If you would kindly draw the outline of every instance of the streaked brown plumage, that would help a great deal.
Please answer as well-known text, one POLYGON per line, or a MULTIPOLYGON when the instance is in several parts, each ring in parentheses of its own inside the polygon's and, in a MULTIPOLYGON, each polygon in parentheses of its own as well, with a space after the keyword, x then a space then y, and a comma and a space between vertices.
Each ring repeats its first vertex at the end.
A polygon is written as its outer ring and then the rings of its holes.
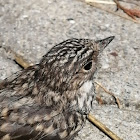
POLYGON ((95 94, 94 91, 94 87, 92 83, 93 75, 96 70, 97 59, 100 52, 112 41, 114 37, 113 36, 103 40, 95 41, 90 40, 86 39, 70 39, 63 42, 53 47, 42 59, 39 64, 30 67, 24 70, 17 73, 5 80, 0 84, 0 139, 25 140, 31 139, 32 140, 57 140, 61 139, 66 140, 71 140, 83 126, 85 120, 85 116, 90 112, 93 99, 95 94))

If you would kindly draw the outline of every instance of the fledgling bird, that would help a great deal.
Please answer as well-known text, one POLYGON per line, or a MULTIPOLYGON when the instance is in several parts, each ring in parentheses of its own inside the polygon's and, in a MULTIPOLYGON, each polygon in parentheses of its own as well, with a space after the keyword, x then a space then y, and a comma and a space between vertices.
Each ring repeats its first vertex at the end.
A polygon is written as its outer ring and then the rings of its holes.
POLYGON ((96 41, 91 40, 87 39, 69 39, 53 47, 42 59, 39 64, 37 64, 17 73, 10 77, 4 80, 0 85, 0 139, 3 140, 72 140, 78 132, 82 127, 85 121, 86 115, 90 112, 95 94, 94 89, 93 78, 93 74, 95 73, 98 60, 98 56, 103 49, 114 39, 114 35, 105 39, 96 41))

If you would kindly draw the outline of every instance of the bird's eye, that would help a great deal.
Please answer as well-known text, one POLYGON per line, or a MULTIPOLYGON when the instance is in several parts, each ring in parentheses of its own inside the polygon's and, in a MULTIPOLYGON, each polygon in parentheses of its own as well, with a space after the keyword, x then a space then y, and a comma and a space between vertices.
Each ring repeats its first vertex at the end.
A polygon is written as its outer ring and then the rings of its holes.
POLYGON ((88 71, 89 70, 92 68, 92 61, 89 62, 84 66, 84 70, 88 71))

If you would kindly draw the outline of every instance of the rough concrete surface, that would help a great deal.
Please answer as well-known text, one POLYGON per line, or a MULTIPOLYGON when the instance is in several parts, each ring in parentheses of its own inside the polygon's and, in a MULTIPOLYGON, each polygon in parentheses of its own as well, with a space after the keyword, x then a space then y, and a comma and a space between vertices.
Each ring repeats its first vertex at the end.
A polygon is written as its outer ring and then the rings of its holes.
MULTIPOLYGON (((93 107, 92 114, 120 137, 125 140, 140 140, 140 24, 138 24, 120 17, 88 5, 85 3, 75 0, 28 0, 30 1, 22 0, 1 0, 0 3, 0 80, 4 79, 20 69, 10 56, 4 49, 9 47, 32 63, 38 63, 42 56, 54 45, 68 38, 78 38, 101 39, 113 35, 115 38, 104 51, 101 56, 98 71, 95 77, 95 81, 101 83, 104 87, 112 92, 121 100, 122 108, 118 109, 117 105, 113 103, 114 101, 109 95, 105 94, 102 90, 98 90, 100 95, 107 103, 101 106, 95 101, 93 107)), ((85 127, 81 130, 75 140, 107 140, 111 139, 108 137, 92 124, 87 121, 85 127)))

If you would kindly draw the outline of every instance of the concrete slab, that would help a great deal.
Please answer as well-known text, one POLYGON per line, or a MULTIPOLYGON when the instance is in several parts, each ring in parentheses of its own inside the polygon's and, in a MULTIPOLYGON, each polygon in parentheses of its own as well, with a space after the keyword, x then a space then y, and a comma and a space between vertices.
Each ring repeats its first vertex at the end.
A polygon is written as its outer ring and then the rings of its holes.
MULTIPOLYGON (((82 2, 74 0, 31 0, 27 2, 26 0, 2 0, 0 3, 0 80, 4 79, 20 69, 13 61, 7 52, 3 49, 9 47, 32 63, 38 63, 42 56, 54 45, 68 38, 80 38, 101 39, 113 35, 116 37, 111 44, 105 50, 102 54, 98 71, 95 77, 95 81, 97 81, 116 95, 121 101, 122 105, 122 109, 118 109, 114 102, 112 106, 113 99, 109 96, 100 91, 101 96, 108 104, 100 106, 95 100, 92 112, 97 118, 119 136, 125 140, 140 140, 140 66, 140 24, 134 23, 130 21, 106 12, 88 5, 82 2)), ((88 122, 84 128, 79 134, 76 140, 106 140, 110 139, 106 136, 94 126, 88 122)))

